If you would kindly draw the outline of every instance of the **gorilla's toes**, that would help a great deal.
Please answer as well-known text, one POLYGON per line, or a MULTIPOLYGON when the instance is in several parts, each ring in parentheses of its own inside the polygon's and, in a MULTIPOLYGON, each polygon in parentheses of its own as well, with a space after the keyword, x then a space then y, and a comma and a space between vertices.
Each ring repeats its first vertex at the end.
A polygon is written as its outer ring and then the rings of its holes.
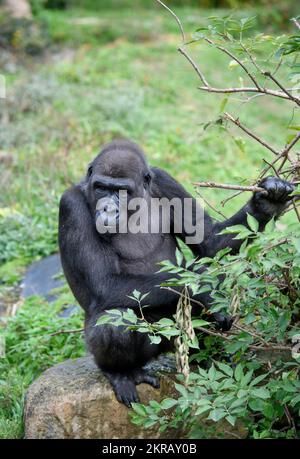
POLYGON ((136 384, 138 384, 145 383, 150 385, 155 388, 159 388, 160 386, 159 378, 145 370, 139 369, 139 370, 134 371, 133 378, 136 384))
POLYGON ((112 386, 117 399, 121 403, 125 404, 126 406, 130 408, 132 403, 139 403, 139 397, 137 392, 135 383, 132 378, 126 375, 107 373, 106 371, 105 374, 108 378, 112 386))
POLYGON ((114 389, 117 400, 125 405, 130 408, 131 407, 131 403, 139 403, 139 397, 137 392, 136 387, 133 381, 127 380, 126 385, 124 384, 120 384, 116 387, 114 389))

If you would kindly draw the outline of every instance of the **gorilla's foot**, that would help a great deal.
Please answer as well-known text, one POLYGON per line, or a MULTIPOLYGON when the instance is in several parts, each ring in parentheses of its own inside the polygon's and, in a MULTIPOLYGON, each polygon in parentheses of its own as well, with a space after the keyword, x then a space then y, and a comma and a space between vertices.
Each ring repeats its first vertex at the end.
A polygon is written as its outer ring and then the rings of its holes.
POLYGON ((143 383, 148 384, 155 388, 160 388, 159 378, 147 371, 143 369, 136 369, 128 373, 114 373, 105 371, 104 374, 108 379, 111 384, 115 394, 118 401, 124 404, 129 408, 133 402, 139 403, 139 397, 137 392, 136 385, 143 383))
POLYGON ((107 377, 111 384, 117 399, 121 403, 125 404, 129 408, 133 402, 139 403, 139 399, 134 380, 128 375, 124 374, 116 373, 104 372, 105 376, 107 377))
POLYGON ((159 388, 160 386, 159 378, 146 370, 142 369, 135 369, 132 375, 135 384, 139 384, 144 383, 148 384, 155 388, 159 388))

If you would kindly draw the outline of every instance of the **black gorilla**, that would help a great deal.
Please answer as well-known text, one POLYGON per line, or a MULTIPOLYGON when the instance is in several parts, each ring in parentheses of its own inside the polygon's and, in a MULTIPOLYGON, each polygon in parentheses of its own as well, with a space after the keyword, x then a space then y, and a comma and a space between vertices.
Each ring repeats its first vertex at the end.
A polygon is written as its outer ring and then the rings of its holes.
MULTIPOLYGON (((158 272, 158 262, 168 259, 174 262, 177 245, 176 236, 186 242, 189 235, 184 226, 179 234, 174 232, 174 216, 170 215, 171 233, 131 233, 101 234, 97 231, 96 222, 109 226, 112 214, 118 220, 119 202, 118 191, 126 190, 130 200, 142 196, 147 202, 152 197, 172 199, 176 198, 192 200, 191 222, 196 223, 196 202, 179 183, 163 170, 149 166, 141 149, 134 143, 127 141, 114 141, 105 147, 89 166, 85 179, 65 192, 61 198, 59 217, 59 243, 63 269, 68 282, 76 298, 85 311, 86 340, 98 366, 104 371, 113 386, 117 399, 127 405, 139 399, 135 385, 144 382, 158 386, 158 378, 145 372, 142 367, 148 360, 162 352, 164 344, 151 344, 147 334, 125 331, 123 327, 117 327, 108 324, 95 326, 98 318, 105 310, 131 308, 138 311, 138 304, 129 297, 135 289, 143 293, 149 292, 145 314, 149 321, 169 316, 175 313, 178 297, 176 293, 160 288, 159 284, 174 275, 158 272), (98 201, 108 197, 111 204, 97 206, 98 201)), ((188 244, 196 257, 213 256, 221 249, 228 246, 236 253, 243 241, 233 239, 234 235, 219 235, 221 230, 232 225, 242 224, 247 226, 247 212, 258 220, 261 230, 273 216, 278 217, 285 207, 293 188, 291 184, 278 178, 269 177, 259 184, 267 191, 255 193, 248 203, 235 215, 222 223, 216 223, 205 212, 202 220, 204 225, 204 240, 200 243, 188 244)), ((230 329, 231 318, 215 313, 215 319, 223 330, 230 329)), ((211 301, 208 294, 194 296, 207 307, 211 301)))

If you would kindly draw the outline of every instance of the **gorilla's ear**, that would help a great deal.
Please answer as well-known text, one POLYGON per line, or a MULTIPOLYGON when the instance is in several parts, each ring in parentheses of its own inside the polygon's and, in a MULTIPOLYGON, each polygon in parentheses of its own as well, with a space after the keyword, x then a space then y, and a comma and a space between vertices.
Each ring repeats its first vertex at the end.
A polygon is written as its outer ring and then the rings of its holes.
POLYGON ((92 174, 93 170, 93 166, 92 163, 90 163, 87 170, 87 178, 90 178, 92 174))
POLYGON ((146 172, 148 173, 144 174, 144 184, 145 188, 149 186, 150 182, 151 182, 152 176, 151 172, 146 172))

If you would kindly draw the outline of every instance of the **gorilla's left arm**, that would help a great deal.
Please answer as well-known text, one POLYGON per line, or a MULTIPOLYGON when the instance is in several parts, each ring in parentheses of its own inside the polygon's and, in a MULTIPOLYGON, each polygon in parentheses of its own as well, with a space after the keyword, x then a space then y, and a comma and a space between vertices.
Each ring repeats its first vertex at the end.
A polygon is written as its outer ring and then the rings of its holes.
MULTIPOLYGON (((220 250, 226 247, 232 248, 232 253, 237 253, 243 241, 234 239, 235 234, 218 235, 222 230, 229 227, 237 225, 243 225, 248 227, 247 220, 247 215, 250 214, 259 222, 259 231, 262 231, 266 225, 273 217, 278 218, 286 207, 287 203, 291 198, 290 193, 294 190, 294 186, 288 182, 276 177, 269 177, 262 180, 259 185, 267 191, 254 193, 251 199, 234 215, 230 218, 222 222, 215 222, 206 212, 202 213, 203 217, 198 224, 196 217, 197 214, 196 209, 199 205, 196 199, 191 196, 174 178, 164 171, 158 168, 153 168, 153 188, 154 194, 160 197, 165 197, 170 200, 176 197, 182 200, 186 198, 192 199, 192 225, 203 224, 204 228, 203 240, 198 244, 188 244, 195 255, 213 257, 220 250)), ((182 232, 175 235, 186 242, 186 236, 194 236, 190 231, 188 234, 183 221, 182 228, 182 232)))

